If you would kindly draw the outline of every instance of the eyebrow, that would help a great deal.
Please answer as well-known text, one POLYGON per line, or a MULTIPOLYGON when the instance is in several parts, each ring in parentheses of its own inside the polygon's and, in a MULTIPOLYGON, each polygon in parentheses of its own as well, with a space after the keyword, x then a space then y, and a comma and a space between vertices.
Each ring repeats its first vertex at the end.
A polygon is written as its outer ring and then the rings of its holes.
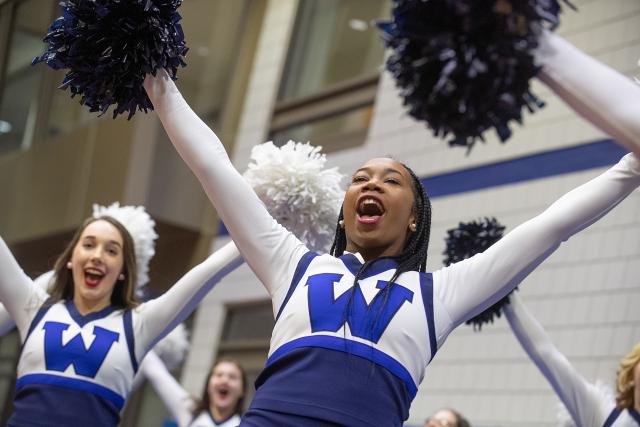
MULTIPOLYGON (((111 240, 107 242, 110 244, 114 244, 118 246, 118 247, 122 247, 122 246, 119 242, 114 240, 111 240)), ((91 235, 87 235, 89 236, 84 236, 82 240, 87 239, 97 240, 95 236, 91 235)))
MULTIPOLYGON (((386 173, 395 173, 400 175, 403 176, 401 172, 396 169, 388 167, 384 169, 385 174, 386 173)), ((365 172, 369 173, 370 172, 370 168, 368 167, 362 167, 364 168, 359 168, 359 169, 355 171, 354 175, 360 172, 365 172)))

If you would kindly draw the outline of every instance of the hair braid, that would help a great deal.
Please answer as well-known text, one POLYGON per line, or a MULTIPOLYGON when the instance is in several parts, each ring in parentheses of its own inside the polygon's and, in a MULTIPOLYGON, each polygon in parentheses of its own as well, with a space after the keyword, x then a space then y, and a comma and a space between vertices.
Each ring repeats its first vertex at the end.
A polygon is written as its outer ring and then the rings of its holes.
MULTIPOLYGON (((394 285, 394 281, 404 272, 412 271, 425 272, 426 268, 427 256, 431 226, 431 206, 430 201, 422 184, 412 169, 403 163, 401 163, 410 175, 413 182, 414 206, 416 221, 416 231, 410 233, 402 252, 393 258, 398 264, 396 270, 389 281, 389 285, 382 290, 383 301, 380 307, 380 312, 376 317, 378 318, 387 302, 391 289, 394 285)), ((336 228, 336 233, 330 251, 331 255, 338 257, 344 254, 347 242, 345 229, 339 224, 344 218, 343 207, 341 207, 336 228)), ((353 310, 353 297, 360 278, 368 268, 375 260, 369 260, 362 265, 354 277, 354 284, 344 314, 348 320, 349 312, 353 310)), ((376 327, 377 319, 373 323, 372 327, 376 327)))

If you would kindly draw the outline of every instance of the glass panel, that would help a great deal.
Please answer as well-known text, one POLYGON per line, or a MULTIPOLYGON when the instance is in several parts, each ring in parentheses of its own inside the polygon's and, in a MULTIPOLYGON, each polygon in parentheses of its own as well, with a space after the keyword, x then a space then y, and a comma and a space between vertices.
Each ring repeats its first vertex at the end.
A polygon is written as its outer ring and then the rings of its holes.
POLYGON ((12 403, 15 381, 16 367, 20 349, 20 343, 18 334, 16 329, 0 339, 0 407, 3 411, 0 421, 6 421, 12 408, 12 403))
POLYGON ((389 15, 391 7, 389 0, 325 0, 321 1, 305 0, 301 3, 297 21, 293 44, 279 98, 283 101, 297 99, 317 93, 345 81, 377 74, 383 63, 384 55, 384 48, 375 26, 371 25, 371 21, 384 18, 389 15))
POLYGON ((141 427, 148 426, 161 426, 178 425, 171 422, 171 417, 166 407, 163 402, 157 394, 153 386, 147 381, 143 386, 141 401, 140 400, 137 415, 137 422, 134 424, 141 427))
MULTIPOLYGON (((56 88, 51 95, 51 103, 48 114, 47 127, 46 133, 48 137, 55 137, 61 134, 66 134, 78 128, 99 117, 97 113, 90 113, 87 108, 79 103, 81 96, 71 98, 69 89, 64 90, 56 89, 62 83, 66 70, 53 71, 52 69, 47 69, 46 72, 55 74, 52 80, 56 88)), ((110 118, 112 113, 109 110, 104 116, 110 118)))
MULTIPOLYGON (((205 122, 218 132, 220 111, 223 107, 236 59, 238 43, 242 35, 243 24, 249 0, 231 2, 222 0, 191 0, 182 4, 179 10, 182 17, 182 25, 189 50, 186 59, 188 66, 178 71, 180 90, 184 97, 205 122)), ((87 109, 79 104, 79 98, 71 99, 68 91, 55 90, 49 115, 48 134, 52 136, 69 132, 95 118, 98 114, 89 114, 87 109)), ((56 75, 56 86, 61 83, 65 73, 61 72, 56 75)), ((111 118, 111 110, 104 116, 111 118)))
POLYGON ((233 307, 229 307, 222 336, 222 341, 231 341, 257 339, 269 339, 274 325, 274 320, 272 308, 270 302, 265 302, 264 304, 247 306, 233 307))
POLYGON ((364 142, 367 130, 371 121, 373 113, 373 106, 365 106, 347 112, 295 126, 272 133, 271 138, 276 146, 280 146, 291 140, 298 142, 310 142, 315 146, 319 145, 323 147, 323 152, 326 153, 360 145, 364 142))
POLYGON ((37 99, 40 77, 37 68, 31 66, 32 59, 43 51, 42 39, 51 21, 51 16, 45 11, 52 10, 54 1, 28 0, 18 4, 15 14, 13 28, 11 32, 9 50, 4 85, 0 102, 0 153, 19 148, 22 144, 29 126, 33 126, 37 105, 37 99))
POLYGON ((188 66, 179 71, 179 84, 181 92, 193 109, 217 132, 221 121, 217 120, 225 103, 228 88, 236 62, 240 41, 247 30, 244 24, 247 11, 250 1, 206 0, 190 0, 181 6, 180 12, 183 17, 182 25, 190 51, 187 56, 188 66))

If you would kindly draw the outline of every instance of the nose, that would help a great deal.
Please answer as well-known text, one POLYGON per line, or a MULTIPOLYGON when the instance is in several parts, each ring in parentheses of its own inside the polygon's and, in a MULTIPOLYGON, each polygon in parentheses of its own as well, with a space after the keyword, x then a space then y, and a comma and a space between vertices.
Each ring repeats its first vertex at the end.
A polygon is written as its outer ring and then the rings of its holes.
POLYGON ((91 261, 98 264, 102 263, 103 259, 104 250, 99 246, 98 246, 96 247, 95 247, 91 254, 91 258, 90 256, 91 261))
POLYGON ((379 179, 375 177, 371 177, 365 184, 362 188, 363 191, 381 191, 381 187, 379 179))

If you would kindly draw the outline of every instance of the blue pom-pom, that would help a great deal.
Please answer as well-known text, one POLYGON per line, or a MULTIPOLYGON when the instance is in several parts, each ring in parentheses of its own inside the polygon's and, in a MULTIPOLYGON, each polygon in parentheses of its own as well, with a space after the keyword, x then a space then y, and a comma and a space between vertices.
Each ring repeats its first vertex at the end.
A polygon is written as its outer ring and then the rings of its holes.
MULTIPOLYGON (((445 258, 443 262, 447 266, 471 257, 476 254, 483 252, 500 239, 504 233, 505 227, 498 222, 496 218, 486 218, 476 221, 472 221, 465 223, 459 223, 458 227, 447 231, 446 244, 446 248, 444 252, 445 258)), ((502 308, 509 303, 509 294, 481 313, 466 321, 466 324, 473 325, 474 330, 481 330, 483 324, 493 323, 494 319, 500 317, 502 313, 502 308)))
POLYGON ((185 66, 184 57, 187 51, 180 22, 181 18, 177 12, 182 0, 69 0, 60 2, 64 14, 52 23, 44 40, 48 45, 45 54, 34 59, 33 64, 44 62, 54 69, 68 69, 60 88, 69 88, 72 98, 79 94, 81 104, 86 105, 90 111, 104 113, 113 105, 113 116, 127 112, 129 120, 137 110, 146 111, 154 109, 144 90, 143 83, 146 74, 155 74, 156 70, 165 68, 174 80, 178 68, 185 66))
POLYGON ((427 123, 437 137, 454 136, 449 145, 464 146, 471 149, 477 139, 484 141, 483 134, 488 129, 494 128, 503 143, 511 136, 510 121, 522 122, 522 109, 526 108, 532 112, 545 104, 530 91, 529 81, 539 70, 535 64, 532 52, 538 45, 538 37, 543 27, 555 28, 559 23, 560 1, 574 7, 566 0, 394 0, 392 21, 379 24, 385 44, 393 50, 385 65, 393 76, 411 116, 427 123))

